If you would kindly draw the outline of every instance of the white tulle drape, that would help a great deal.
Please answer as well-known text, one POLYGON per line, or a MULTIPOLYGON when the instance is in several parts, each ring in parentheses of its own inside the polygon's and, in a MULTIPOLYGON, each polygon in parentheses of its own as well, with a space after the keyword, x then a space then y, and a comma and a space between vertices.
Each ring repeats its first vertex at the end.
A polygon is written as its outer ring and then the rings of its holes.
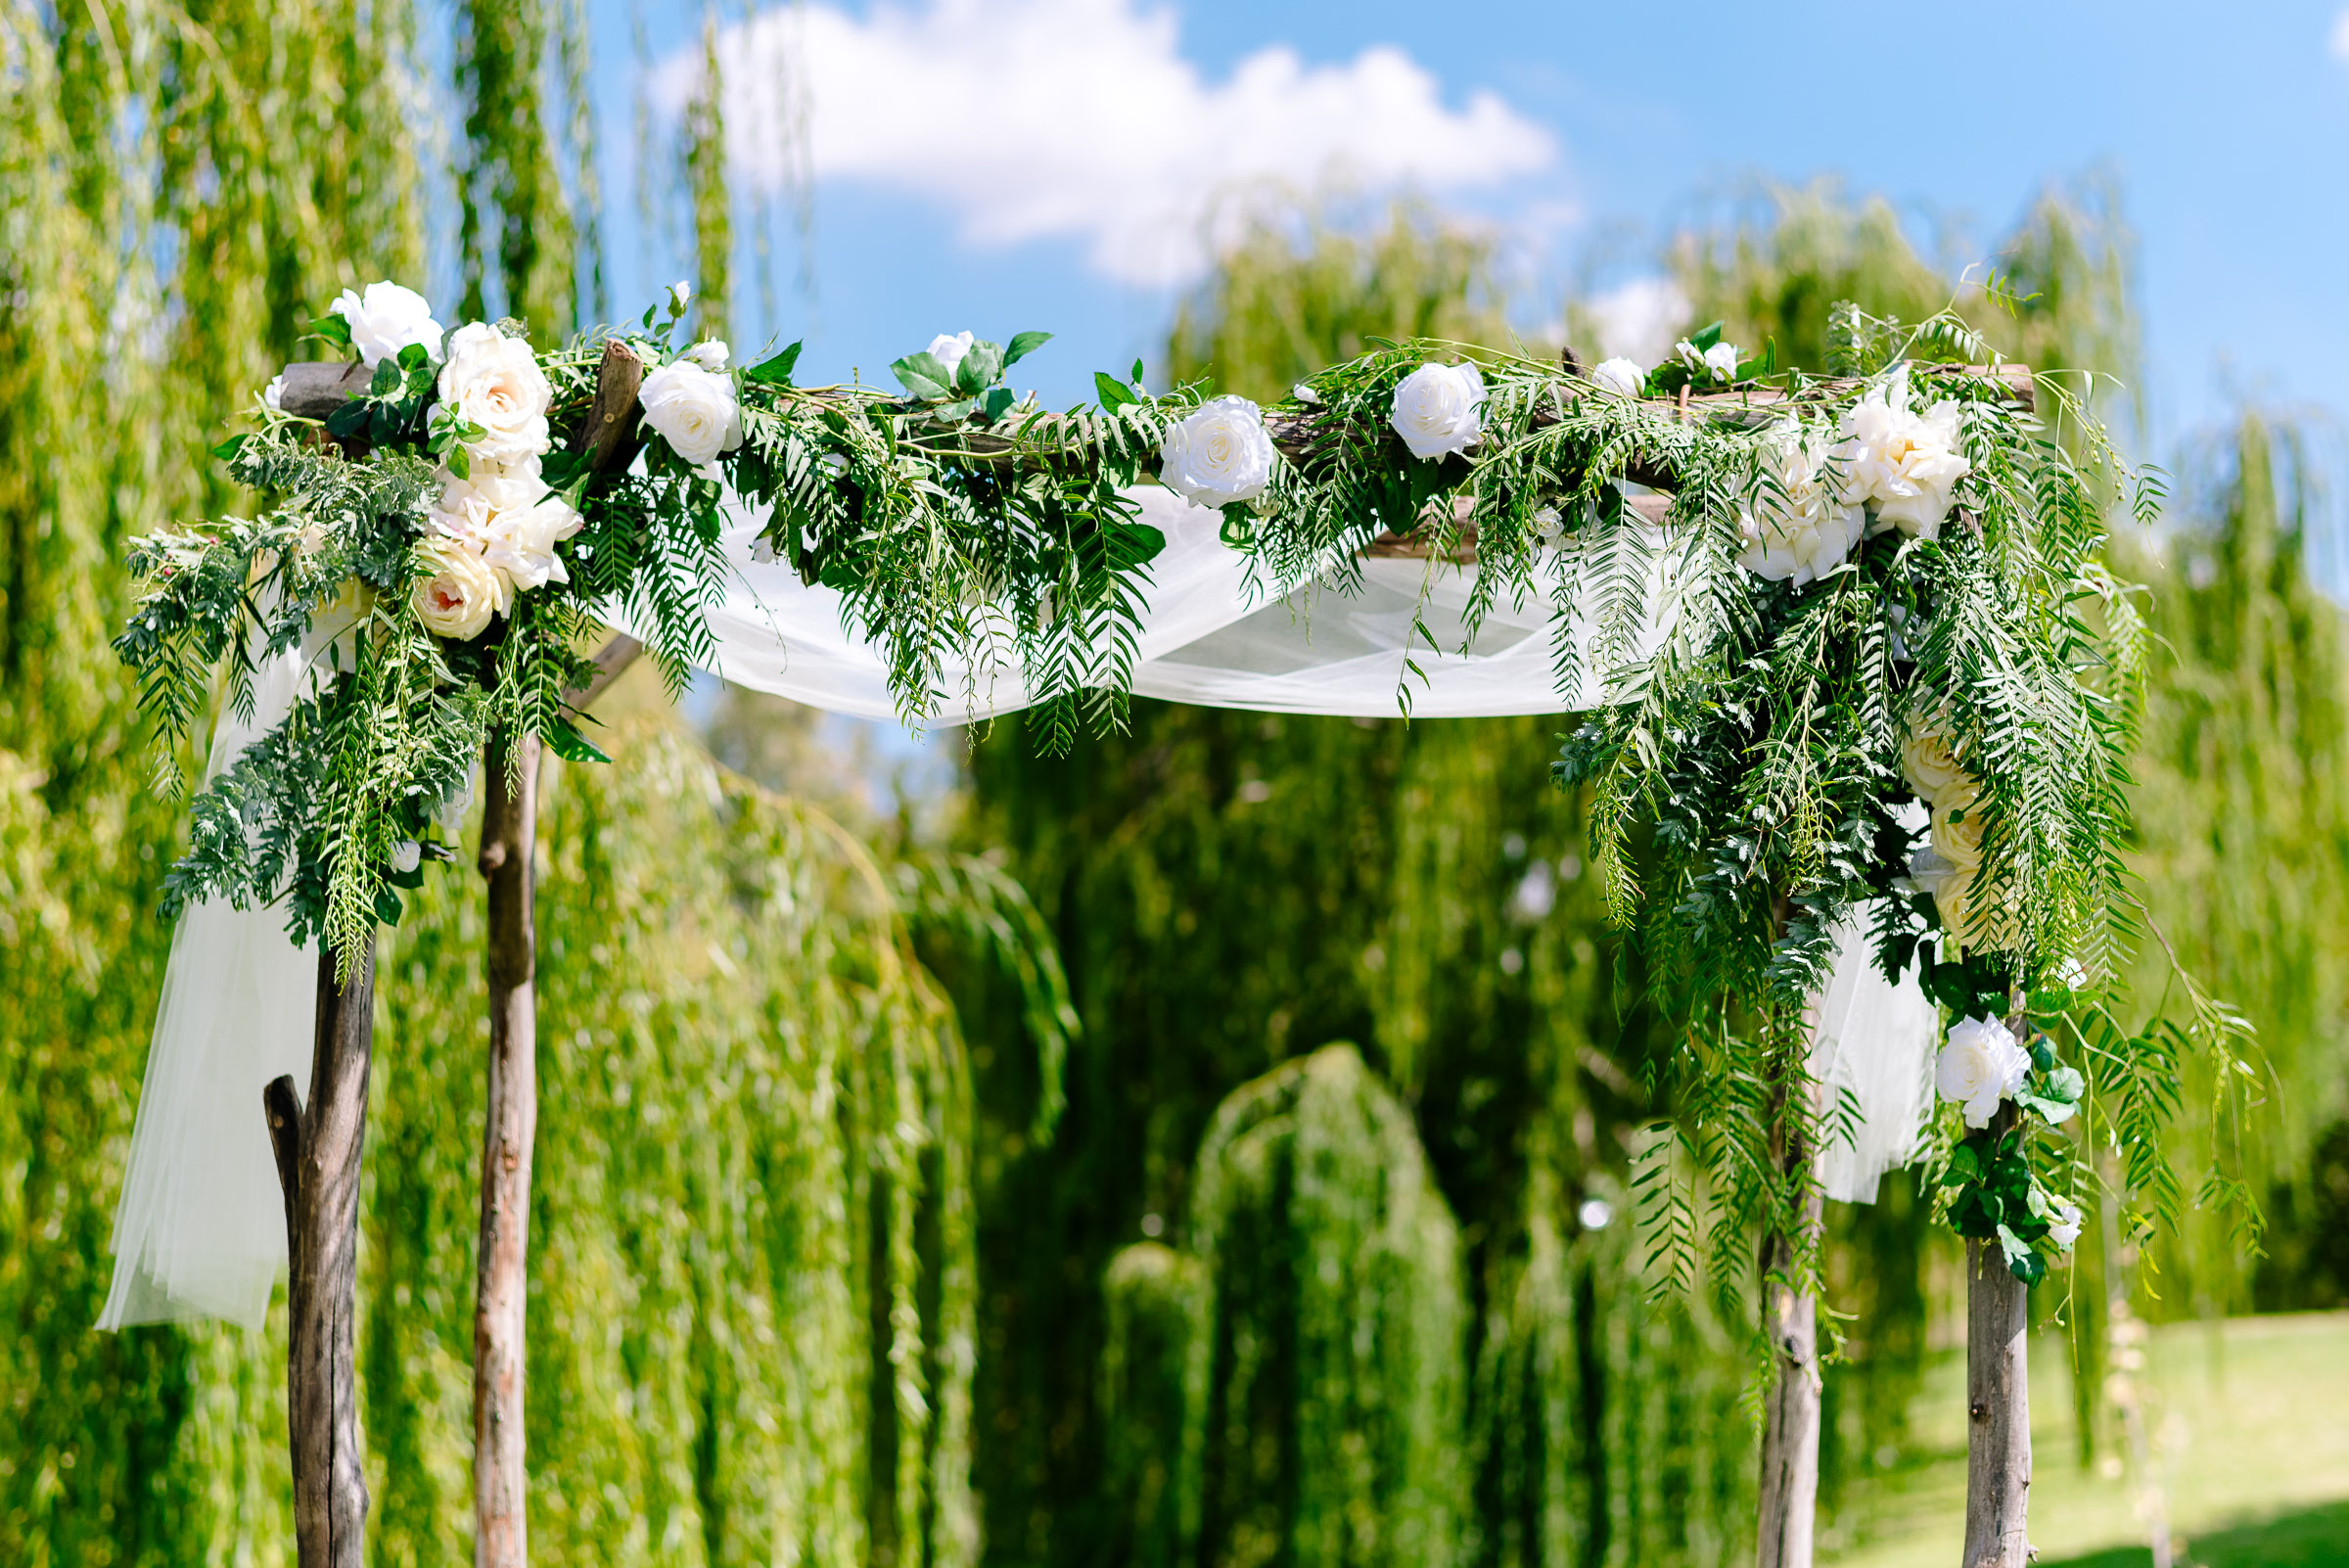
MULTIPOLYGON (((98 1327, 212 1317, 258 1328, 287 1260, 284 1206, 262 1110, 262 1087, 289 1073, 305 1085, 315 1008, 316 958, 290 940, 280 908, 239 909, 208 899, 187 909, 175 930, 134 1128, 115 1234, 115 1270, 98 1327)), ((351 623, 347 613, 323 618, 305 647, 261 660, 253 674, 251 717, 225 714, 215 728, 206 776, 217 774, 290 713, 323 649, 351 623)))
MULTIPOLYGON (((189 910, 176 934, 139 1109, 115 1235, 116 1272, 100 1327, 202 1315, 256 1325, 286 1260, 282 1205, 259 1103, 263 1084, 306 1061, 314 1008, 314 959, 286 939, 278 910, 242 912, 209 902, 189 910)), ((1474 568, 1409 559, 1367 560, 1352 583, 1337 575, 1274 600, 1219 537, 1216 518, 1154 486, 1135 497, 1170 543, 1153 567, 1131 687, 1139 695, 1198 705, 1326 715, 1395 716, 1405 693, 1414 718, 1561 714, 1601 700, 1589 686, 1559 693, 1549 605, 1538 597, 1493 609, 1468 652, 1459 652, 1474 568)), ((1924 1121, 1938 1019, 1912 980, 1893 987, 1871 968, 1860 930, 1847 931, 1819 1016, 1814 1067, 1833 1095, 1848 1089, 1862 1112, 1855 1137, 1821 1156, 1828 1196, 1871 1203, 1882 1173, 1910 1159, 1924 1121)), ((883 659, 843 623, 840 595, 751 556, 758 522, 745 513, 726 536, 735 578, 710 619, 716 645, 714 674, 827 711, 879 719, 897 717, 883 659)), ((1021 669, 1009 662, 948 669, 932 723, 955 724, 1014 712, 1031 701, 1021 669)), ((223 720, 211 751, 215 771, 291 708, 306 666, 291 654, 261 670, 251 721, 223 720)))

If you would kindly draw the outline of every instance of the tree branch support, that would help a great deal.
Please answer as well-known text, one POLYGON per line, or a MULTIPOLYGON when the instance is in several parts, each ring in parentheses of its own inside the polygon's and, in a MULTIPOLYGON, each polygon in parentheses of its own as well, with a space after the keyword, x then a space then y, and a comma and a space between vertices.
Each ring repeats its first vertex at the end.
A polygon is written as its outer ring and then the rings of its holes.
POLYGON ((305 1108, 290 1076, 273 1081, 263 1089, 263 1104, 286 1206, 289 1251, 288 1413, 298 1557, 300 1568, 364 1568, 364 1523, 369 1504, 358 1425, 355 1362, 355 1294, 360 1180, 372 1042, 375 943, 371 932, 347 986, 337 985, 335 952, 321 943, 310 1090, 305 1108))

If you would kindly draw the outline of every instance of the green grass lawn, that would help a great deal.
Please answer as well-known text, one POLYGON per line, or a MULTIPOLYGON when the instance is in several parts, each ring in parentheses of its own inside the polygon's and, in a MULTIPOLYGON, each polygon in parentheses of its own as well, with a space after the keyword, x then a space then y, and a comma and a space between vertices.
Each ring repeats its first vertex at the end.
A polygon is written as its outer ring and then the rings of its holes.
MULTIPOLYGON (((2216 1568, 2326 1568, 2349 1564, 2349 1314, 2308 1314, 2229 1320, 2216 1330, 2200 1324, 2173 1324, 2153 1332, 2145 1377, 2153 1407, 2150 1421, 2179 1560, 2216 1568)), ((1961 1359, 1952 1354, 1933 1368, 1912 1418, 1918 1461, 1854 1486, 1820 1543, 1822 1559, 1843 1568, 1957 1568, 1961 1541, 1965 1462, 1961 1359)), ((2034 1469, 2030 1530, 2042 1568, 2138 1568, 2150 1560, 2131 1487, 2117 1476, 2078 1465, 2068 1344, 2056 1333, 2036 1342, 2032 1360, 2034 1469)))

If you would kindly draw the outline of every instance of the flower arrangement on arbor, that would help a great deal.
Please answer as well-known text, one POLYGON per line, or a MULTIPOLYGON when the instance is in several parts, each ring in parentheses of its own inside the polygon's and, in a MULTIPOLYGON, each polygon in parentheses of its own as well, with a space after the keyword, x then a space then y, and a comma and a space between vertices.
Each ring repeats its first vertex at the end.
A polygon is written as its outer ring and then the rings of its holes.
MULTIPOLYGON (((2160 499, 2059 381, 2014 374, 1954 314, 1907 328, 1839 306, 1837 375, 1779 372, 1706 328, 1658 366, 1561 364, 1449 343, 1393 343, 1313 376, 1275 406, 1099 373, 1096 404, 1052 414, 1005 379, 1048 335, 943 336, 892 365, 898 387, 799 385, 796 346, 742 365, 722 342, 687 342, 684 287, 630 327, 539 350, 514 322, 439 327, 418 296, 386 283, 341 299, 315 331, 359 355, 364 385, 322 410, 276 387, 218 454, 263 509, 136 542, 146 591, 118 644, 162 730, 165 781, 220 669, 236 706, 260 657, 323 643, 332 653, 286 718, 196 795, 190 852, 168 872, 166 909, 203 898, 284 902, 293 929, 349 958, 449 846, 437 826, 492 736, 534 736, 565 758, 600 758, 571 702, 599 615, 625 611, 675 688, 714 646, 702 614, 725 582, 719 531, 730 507, 765 510, 757 551, 839 591, 852 625, 884 652, 901 714, 917 723, 941 705, 951 662, 1004 653, 1023 666, 1049 748, 1121 721, 1159 534, 1130 493, 1155 479, 1202 508, 1273 591, 1347 576, 1376 539, 1398 536, 1479 567, 1466 621, 1536 595, 1555 606, 1561 690, 1594 676, 1604 699, 1564 741, 1557 782, 1591 792, 1594 855, 1615 916, 1648 946, 1684 1027, 1673 1068, 1682 1111, 1642 1182, 1664 1271, 1691 1280, 1709 1229, 1716 1284, 1737 1280, 1751 1228, 1794 1238, 1779 1282, 1807 1291, 1818 1264, 1800 1214, 1835 1112, 1806 1096, 1804 1009, 1826 976, 1839 927, 1865 917, 1887 973, 1914 967, 1954 1021, 1936 1080, 1952 1103, 1935 1151, 1947 1218, 2026 1283, 2078 1235, 2080 1150, 2043 1136, 2108 1090, 2096 1126, 2123 1148, 2133 1199, 2175 1208, 2149 1133, 2168 1109, 2178 1031, 2124 1035, 2098 998, 2136 926, 2120 855, 2144 640, 2135 610, 2098 556, 2114 497, 2144 518, 2160 499), (634 395, 607 407, 616 362, 634 395)), ((2193 1041, 2231 1056, 2238 1022, 2191 989, 2193 1041)))

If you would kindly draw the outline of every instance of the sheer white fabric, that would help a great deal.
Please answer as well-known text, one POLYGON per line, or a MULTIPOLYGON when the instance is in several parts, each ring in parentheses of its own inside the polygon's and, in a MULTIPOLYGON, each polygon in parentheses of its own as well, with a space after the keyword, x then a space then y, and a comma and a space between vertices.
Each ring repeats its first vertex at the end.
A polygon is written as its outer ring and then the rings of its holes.
MULTIPOLYGON (((261 1086, 282 1074, 303 1075, 313 1025, 315 960, 285 936, 281 912, 206 902, 187 911, 174 938, 116 1219, 115 1280, 99 1327, 210 1316, 257 1327, 286 1260, 282 1202, 260 1106, 261 1086)), ((1399 715, 1401 692, 1417 718, 1558 714, 1593 706, 1603 694, 1587 685, 1561 696, 1554 677, 1550 606, 1537 598, 1493 608, 1468 652, 1459 652, 1474 568, 1395 558, 1361 563, 1359 584, 1332 576, 1272 601, 1244 559, 1220 543, 1217 517, 1153 486, 1135 499, 1170 542, 1153 567, 1132 684, 1137 694, 1183 703, 1287 713, 1379 717, 1399 715)), ((1909 1159, 1922 1125, 1938 1019, 1912 981, 1890 987, 1873 971, 1859 930, 1848 932, 1821 1006, 1815 1068, 1834 1091, 1848 1087, 1863 1109, 1857 1138, 1822 1155, 1827 1192, 1842 1201, 1872 1202, 1881 1173, 1909 1159)), ((743 513, 726 535, 735 580, 709 620, 716 644, 714 674, 827 711, 882 720, 897 717, 882 658, 842 623, 840 595, 751 556, 758 519, 743 513)), ((224 718, 215 732, 209 766, 215 773, 292 709, 314 648, 340 629, 322 627, 310 650, 268 661, 256 676, 253 719, 224 718)), ((947 725, 1014 712, 1031 700, 1020 669, 1007 661, 946 670, 947 696, 927 718, 947 725)), ((1641 646, 1652 649, 1662 628, 1648 625, 1641 646)))
MULTIPOLYGON (((210 1317, 258 1328, 287 1261, 284 1207, 262 1109, 261 1088, 278 1076, 293 1074, 305 1087, 315 1005, 316 959, 288 937, 280 908, 239 909, 208 899, 186 910, 174 935, 134 1127, 114 1238, 115 1273, 98 1328, 210 1317)), ((317 649, 348 625, 348 615, 322 622, 306 648, 264 660, 254 673, 251 720, 225 714, 215 729, 207 775, 216 774, 291 711, 317 649)))

